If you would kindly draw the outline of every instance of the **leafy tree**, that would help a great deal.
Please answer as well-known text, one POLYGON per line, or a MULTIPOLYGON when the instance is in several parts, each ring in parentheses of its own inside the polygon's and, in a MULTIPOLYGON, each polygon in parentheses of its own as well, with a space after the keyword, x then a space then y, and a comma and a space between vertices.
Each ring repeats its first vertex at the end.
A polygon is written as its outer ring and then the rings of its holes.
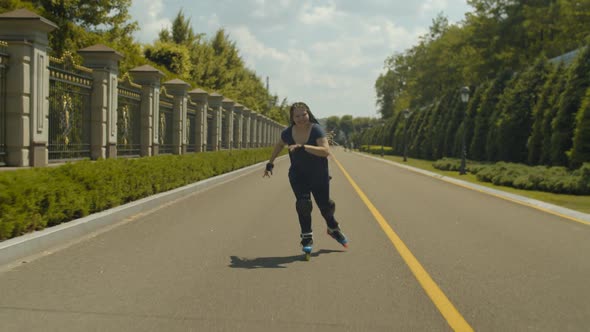
POLYGON ((583 98, 590 84, 590 77, 588 74, 590 71, 590 47, 587 47, 579 53, 574 64, 569 68, 568 79, 564 92, 561 94, 559 102, 559 109, 552 123, 551 153, 552 165, 569 166, 569 161, 566 152, 572 148, 574 131, 574 127, 576 122, 576 114, 580 107, 583 98))
POLYGON ((144 51, 145 57, 151 61, 163 66, 171 72, 175 74, 181 79, 187 81, 191 80, 190 74, 192 66, 189 50, 185 46, 172 43, 157 42, 152 46, 147 46, 144 51))
POLYGON ((180 10, 174 20, 171 29, 171 33, 166 33, 166 38, 170 38, 173 43, 179 44, 183 44, 188 46, 192 46, 200 39, 202 35, 196 35, 190 23, 190 18, 185 18, 184 13, 180 10))
POLYGON ((486 153, 487 139, 490 126, 490 118, 498 102, 500 97, 512 75, 511 71, 505 70, 500 72, 496 78, 491 83, 487 89, 483 92, 480 105, 478 105, 474 121, 474 130, 468 154, 473 160, 486 160, 486 153))
POLYGON ((536 104, 541 91, 549 73, 549 65, 545 57, 541 56, 537 62, 521 75, 518 75, 516 79, 510 87, 506 89, 503 97, 505 102, 503 104, 495 124, 495 141, 497 141, 497 158, 498 160, 522 163, 526 161, 528 156, 527 149, 527 142, 532 130, 532 110, 536 104))
POLYGON ((380 74, 375 84, 375 91, 376 89, 378 111, 381 115, 382 118, 388 118, 393 115, 394 104, 397 97, 401 91, 398 86, 400 83, 393 70, 387 70, 386 74, 380 74))
POLYGON ((58 28, 49 34, 50 54, 57 57, 61 56, 66 50, 75 54, 76 50, 99 43, 104 44, 123 54, 124 58, 121 62, 120 71, 123 72, 146 61, 141 57, 140 46, 134 39, 133 34, 138 28, 137 22, 131 20, 128 10, 132 0, 63 0, 59 1, 51 0, 0 0, 0 12, 5 12, 22 8, 26 8, 40 15, 57 24, 58 28))
POLYGON ((340 118, 337 116, 331 116, 326 119, 326 129, 327 131, 331 131, 338 132, 339 130, 339 126, 340 118))
POLYGON ((581 106, 576 115, 576 125, 574 133, 572 150, 568 151, 571 157, 571 168, 577 168, 586 162, 590 162, 590 88, 587 89, 581 106))
POLYGON ((565 65, 561 62, 556 69, 555 76, 556 81, 549 92, 549 98, 548 96, 547 106, 543 111, 543 123, 542 121, 543 140, 541 154, 539 164, 551 165, 551 148, 552 128, 552 124, 559 108, 558 101, 566 86, 567 80, 565 65))
POLYGON ((558 84, 560 76, 563 72, 558 70, 558 68, 551 67, 549 75, 543 87, 538 101, 535 105, 532 111, 533 122, 532 127, 532 131, 527 143, 528 151, 528 156, 527 160, 528 164, 533 165, 539 164, 541 162, 541 158, 543 151, 543 146, 544 136, 546 133, 544 130, 545 117, 546 110, 552 108, 550 103, 552 100, 554 91, 556 84, 558 84))
POLYGON ((347 140, 350 139, 351 136, 354 131, 353 117, 350 115, 345 115, 341 117, 340 122, 340 129, 344 134, 347 140))
POLYGON ((432 157, 432 144, 428 140, 430 137, 429 129, 430 129, 428 120, 435 108, 436 103, 431 105, 414 110, 408 120, 409 120, 407 136, 408 142, 408 155, 430 160, 432 157))

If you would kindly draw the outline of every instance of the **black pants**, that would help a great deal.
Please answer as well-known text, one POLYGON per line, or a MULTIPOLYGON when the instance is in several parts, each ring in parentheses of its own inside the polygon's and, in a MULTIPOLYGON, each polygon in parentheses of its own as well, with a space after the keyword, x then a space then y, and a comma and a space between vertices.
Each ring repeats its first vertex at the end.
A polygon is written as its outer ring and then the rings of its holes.
MULTIPOLYGON (((338 228, 338 223, 334 217, 334 210, 333 203, 330 199, 330 176, 327 174, 312 174, 308 175, 289 172, 289 179, 292 189, 298 202, 308 201, 311 206, 311 194, 312 194, 319 209, 329 228, 338 228)), ((301 229, 301 233, 308 233, 312 232, 311 208, 308 214, 297 209, 298 216, 301 229)))

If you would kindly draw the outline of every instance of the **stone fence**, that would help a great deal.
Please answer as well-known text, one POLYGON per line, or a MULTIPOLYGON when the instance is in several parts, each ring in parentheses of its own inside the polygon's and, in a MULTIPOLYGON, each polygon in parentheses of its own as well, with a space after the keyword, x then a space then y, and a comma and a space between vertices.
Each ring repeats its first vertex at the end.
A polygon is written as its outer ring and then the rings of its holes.
POLYGON ((77 64, 69 53, 58 59, 48 56, 48 33, 57 28, 54 23, 25 9, 0 14, 0 165, 13 166, 45 166, 53 162, 82 159, 114 158, 124 156, 152 156, 160 154, 182 154, 225 149, 243 149, 270 146, 277 141, 284 126, 218 93, 191 88, 190 84, 178 79, 162 82, 163 73, 149 65, 139 66, 120 76, 118 65, 123 56, 119 52, 103 45, 94 45, 78 51, 83 60, 83 64, 77 64))

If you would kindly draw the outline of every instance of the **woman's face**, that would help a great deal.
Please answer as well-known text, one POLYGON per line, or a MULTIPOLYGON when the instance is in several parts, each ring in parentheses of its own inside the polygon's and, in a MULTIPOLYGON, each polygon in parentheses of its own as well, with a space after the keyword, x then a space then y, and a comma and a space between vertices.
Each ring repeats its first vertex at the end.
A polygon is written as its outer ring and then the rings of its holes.
POLYGON ((302 107, 300 109, 299 107, 294 109, 293 114, 293 120, 296 125, 300 125, 305 124, 309 122, 309 117, 308 113, 306 109, 302 107))

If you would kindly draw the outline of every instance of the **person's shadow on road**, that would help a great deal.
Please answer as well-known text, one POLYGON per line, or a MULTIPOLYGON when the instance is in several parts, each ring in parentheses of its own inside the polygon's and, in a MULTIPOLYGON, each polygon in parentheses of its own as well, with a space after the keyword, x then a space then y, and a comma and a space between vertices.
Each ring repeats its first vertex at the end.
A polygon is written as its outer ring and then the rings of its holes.
MULTIPOLYGON (((283 257, 261 257, 252 259, 235 256, 231 256, 231 263, 228 267, 235 268, 255 269, 258 268, 286 268, 286 264, 300 261, 304 261, 304 253, 298 255, 283 257)), ((312 258, 324 254, 343 252, 346 252, 342 250, 332 250, 323 249, 311 253, 312 258)))

